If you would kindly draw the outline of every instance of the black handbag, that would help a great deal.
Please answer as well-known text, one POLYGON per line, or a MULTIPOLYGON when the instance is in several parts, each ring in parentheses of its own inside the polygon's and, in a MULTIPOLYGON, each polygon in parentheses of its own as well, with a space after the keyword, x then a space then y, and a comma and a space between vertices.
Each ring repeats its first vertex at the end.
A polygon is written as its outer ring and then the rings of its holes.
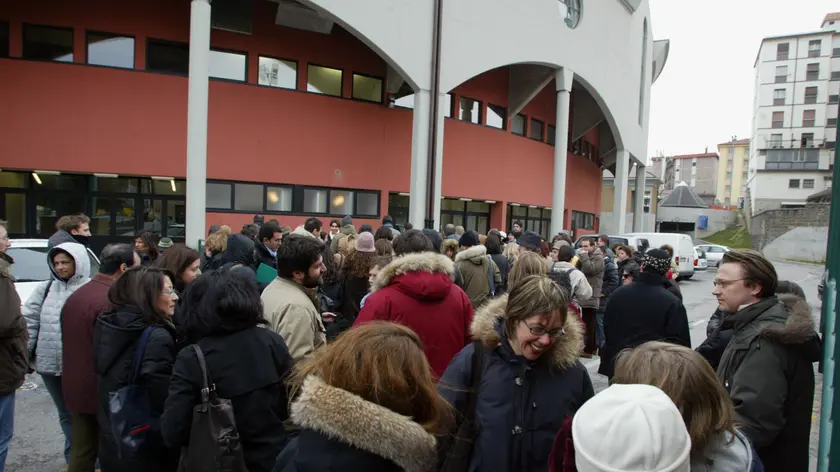
POLYGON ((111 430, 116 442, 118 457, 122 459, 130 459, 138 457, 143 454, 149 445, 152 435, 157 434, 157 430, 153 432, 149 401, 145 386, 137 384, 141 361, 153 327, 149 326, 144 330, 136 348, 131 377, 129 384, 113 392, 109 392, 108 411, 111 430))
POLYGON ((476 408, 479 390, 483 373, 486 354, 486 349, 481 342, 473 341, 474 351, 472 359, 471 382, 466 410, 463 414, 455 435, 449 438, 442 464, 439 472, 464 472, 468 470, 472 454, 474 443, 478 433, 475 418, 476 408))
POLYGON ((208 370, 203 352, 197 343, 193 345, 202 374, 201 402, 194 407, 189 443, 182 451, 178 472, 248 472, 244 459, 244 454, 236 425, 233 407, 230 400, 219 398, 208 370))

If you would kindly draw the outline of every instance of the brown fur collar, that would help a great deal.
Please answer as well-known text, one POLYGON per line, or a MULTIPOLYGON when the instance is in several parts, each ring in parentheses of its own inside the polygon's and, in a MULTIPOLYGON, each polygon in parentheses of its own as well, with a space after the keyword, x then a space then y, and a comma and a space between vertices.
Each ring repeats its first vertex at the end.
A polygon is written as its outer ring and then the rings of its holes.
POLYGON ((4 253, 0 252, 0 276, 12 279, 14 280, 14 277, 12 275, 11 266, 14 262, 13 258, 4 253))
POLYGON ((441 254, 429 252, 420 253, 408 254, 395 259, 387 266, 380 271, 372 287, 372 292, 375 292, 389 285, 396 277, 410 272, 423 271, 431 273, 445 273, 454 278, 455 268, 453 261, 441 254))
POLYGON ((807 303, 801 298, 791 294, 779 294, 777 297, 784 307, 788 315, 786 322, 783 324, 778 324, 774 323, 764 327, 761 332, 761 336, 766 339, 782 344, 801 344, 812 339, 815 334, 815 322, 812 316, 810 308, 807 303))
POLYGON ((434 469, 437 458, 435 437, 426 431, 409 417, 403 416, 384 407, 365 400, 358 396, 344 390, 330 386, 318 377, 309 375, 304 381, 300 395, 291 406, 291 417, 294 423, 304 428, 314 430, 352 446, 392 461, 407 472, 426 472, 434 469))
POLYGON ((452 249, 454 254, 457 254, 459 249, 459 243, 457 240, 449 239, 444 239, 441 244, 441 254, 445 254, 448 249, 452 249))
POLYGON ((474 258, 479 258, 478 260, 479 262, 486 257, 487 251, 486 247, 482 245, 473 246, 458 252, 455 258, 455 262, 470 260, 474 258))
MULTIPOLYGON (((565 335, 560 336, 544 356, 553 356, 553 364, 560 369, 565 369, 574 365, 577 361, 583 345, 583 328, 575 311, 569 310, 564 327, 565 335)), ((473 339, 481 342, 490 349, 498 346, 501 340, 501 336, 496 330, 496 322, 503 318, 508 300, 507 294, 489 302, 476 311, 470 330, 473 339)))

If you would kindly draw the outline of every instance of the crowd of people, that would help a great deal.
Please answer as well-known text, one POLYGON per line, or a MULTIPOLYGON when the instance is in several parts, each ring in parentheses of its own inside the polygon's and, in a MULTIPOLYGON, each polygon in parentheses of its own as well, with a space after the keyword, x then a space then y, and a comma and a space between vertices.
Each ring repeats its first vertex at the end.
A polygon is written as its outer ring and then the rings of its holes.
POLYGON ((705 343, 692 351, 687 318, 668 247, 639 251, 624 244, 611 247, 607 235, 580 239, 579 248, 565 232, 546 240, 515 222, 509 234, 495 229, 484 235, 447 224, 442 231, 396 227, 387 215, 378 229, 355 225, 350 216, 324 224, 314 217, 295 228, 257 219, 235 234, 230 227, 213 225, 200 252, 142 231, 132 244, 110 244, 100 252, 98 273, 92 274, 87 249, 90 221, 84 214, 61 217, 46 256, 52 276, 22 302, 15 291, 4 223, 0 227, 0 472, 12 437, 15 392, 28 372, 36 371, 54 403, 65 440, 65 460, 71 472, 174 471, 232 470, 237 472, 384 471, 663 471, 807 471, 815 363, 821 344, 801 287, 779 279, 772 264, 754 250, 732 250, 724 256, 712 291, 718 300, 705 343), (597 395, 582 359, 600 356, 600 371, 612 384, 597 395))

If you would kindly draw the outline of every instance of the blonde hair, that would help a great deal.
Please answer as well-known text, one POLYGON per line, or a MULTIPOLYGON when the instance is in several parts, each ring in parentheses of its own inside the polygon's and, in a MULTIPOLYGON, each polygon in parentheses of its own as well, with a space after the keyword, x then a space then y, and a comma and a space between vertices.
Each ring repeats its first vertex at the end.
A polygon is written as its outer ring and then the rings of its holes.
POLYGON ((634 349, 624 351, 618 355, 613 383, 620 384, 646 384, 658 387, 669 396, 681 412, 690 436, 692 445, 692 456, 701 454, 710 441, 721 433, 728 432, 734 435, 734 408, 728 395, 715 372, 704 358, 692 349, 679 345, 656 341, 645 343, 634 349))
POLYGON ((517 260, 514 264, 508 277, 508 287, 512 290, 520 281, 524 281, 526 277, 534 275, 547 275, 549 267, 547 260, 537 253, 532 252, 528 252, 519 256, 517 260))
POLYGON ((226 251, 228 237, 233 233, 230 227, 226 225, 222 225, 218 230, 207 237, 205 247, 213 253, 220 253, 226 251))
POLYGON ((447 431, 451 425, 452 414, 451 407, 439 394, 419 337, 413 330, 401 324, 378 321, 354 327, 338 337, 336 341, 314 352, 296 367, 288 382, 291 387, 291 398, 295 398, 306 378, 311 375, 316 376, 330 386, 344 390, 399 414, 410 417, 430 433, 439 433, 447 431))
POLYGON ((569 300, 567 292, 552 280, 543 272, 542 274, 526 276, 521 282, 513 286, 510 292, 505 310, 504 321, 506 333, 509 339, 513 339, 518 323, 536 315, 544 315, 552 320, 557 318, 561 319, 561 324, 565 324, 569 300))
POLYGON ((351 253, 355 251, 355 243, 358 236, 354 234, 350 234, 340 239, 338 243, 338 253, 345 257, 351 253))

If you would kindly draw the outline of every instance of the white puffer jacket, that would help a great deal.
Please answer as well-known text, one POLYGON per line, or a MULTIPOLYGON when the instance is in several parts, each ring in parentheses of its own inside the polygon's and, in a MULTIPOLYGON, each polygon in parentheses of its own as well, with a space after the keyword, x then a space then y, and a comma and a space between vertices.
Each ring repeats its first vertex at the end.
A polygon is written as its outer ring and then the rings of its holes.
POLYGON ((52 274, 52 280, 43 282, 34 291, 24 305, 22 314, 26 319, 29 334, 28 349, 30 358, 35 354, 35 370, 40 374, 62 375, 62 352, 61 311, 66 301, 73 292, 90 280, 90 260, 86 248, 79 243, 62 243, 51 249, 47 255, 47 262, 52 274), (75 262, 75 274, 67 281, 62 280, 56 273, 52 261, 56 251, 64 251, 71 255, 75 262), (49 286, 49 293, 45 293, 49 286))

